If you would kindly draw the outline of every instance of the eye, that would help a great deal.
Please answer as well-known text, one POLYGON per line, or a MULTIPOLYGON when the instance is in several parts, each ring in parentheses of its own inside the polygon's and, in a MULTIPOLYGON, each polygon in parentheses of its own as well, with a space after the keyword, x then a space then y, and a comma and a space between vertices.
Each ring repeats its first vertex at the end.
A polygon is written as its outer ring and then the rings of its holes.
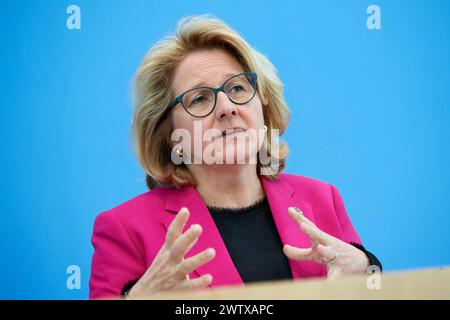
POLYGON ((233 85, 230 89, 229 92, 234 94, 237 93, 242 92, 240 91, 245 91, 245 89, 242 85, 236 84, 237 85, 233 85))
POLYGON ((196 97, 190 102, 189 107, 194 106, 198 104, 200 104, 206 101, 208 99, 205 97, 206 96, 200 95, 196 97))

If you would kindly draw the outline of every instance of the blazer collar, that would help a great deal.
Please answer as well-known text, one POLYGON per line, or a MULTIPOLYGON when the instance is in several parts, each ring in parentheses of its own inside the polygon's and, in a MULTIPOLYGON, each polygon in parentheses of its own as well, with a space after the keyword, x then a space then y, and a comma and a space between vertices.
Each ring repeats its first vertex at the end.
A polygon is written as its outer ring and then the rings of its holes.
MULTIPOLYGON (((162 220, 163 225, 167 229, 179 210, 183 207, 187 207, 190 212, 190 217, 183 232, 193 224, 200 224, 203 229, 198 241, 187 254, 186 258, 193 256, 212 246, 217 251, 214 259, 196 269, 195 273, 199 276, 209 273, 213 276, 213 283, 209 286, 213 287, 232 284, 239 285, 244 284, 232 260, 216 226, 202 198, 193 186, 185 186, 178 189, 168 189, 166 200, 166 209, 168 213, 162 220)), ((290 206, 295 206, 301 209, 306 217, 314 222, 314 215, 310 204, 301 197, 292 186, 280 176, 275 180, 270 180, 262 175, 261 179, 262 185, 268 200, 276 226, 283 244, 289 244, 293 246, 304 248, 310 247, 311 243, 308 237, 302 233, 297 223, 290 218, 287 211, 290 206)), ((297 278, 323 275, 326 271, 322 266, 312 262, 289 260, 293 278, 297 278)))
MULTIPOLYGON (((315 223, 314 214, 312 207, 308 201, 302 197, 302 194, 292 186, 281 173, 276 180, 270 180, 264 177, 261 181, 267 197, 272 213, 282 244, 289 244, 292 246, 302 248, 308 248, 312 246, 310 239, 300 230, 300 226, 288 215, 288 207, 296 207, 301 209, 306 218, 315 223)), ((289 259, 289 262, 293 278, 301 278, 326 275, 326 267, 311 261, 297 261, 289 259)))

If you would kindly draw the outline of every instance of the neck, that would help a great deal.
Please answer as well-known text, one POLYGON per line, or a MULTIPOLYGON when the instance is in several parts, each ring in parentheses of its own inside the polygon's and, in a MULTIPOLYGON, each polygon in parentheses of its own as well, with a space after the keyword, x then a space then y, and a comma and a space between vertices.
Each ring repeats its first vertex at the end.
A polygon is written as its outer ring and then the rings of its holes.
POLYGON ((208 206, 237 208, 249 206, 259 200, 264 196, 264 191, 260 180, 257 174, 257 169, 256 165, 244 164, 246 165, 221 165, 218 169, 214 166, 191 165, 190 170, 197 181, 197 190, 202 198, 208 206))

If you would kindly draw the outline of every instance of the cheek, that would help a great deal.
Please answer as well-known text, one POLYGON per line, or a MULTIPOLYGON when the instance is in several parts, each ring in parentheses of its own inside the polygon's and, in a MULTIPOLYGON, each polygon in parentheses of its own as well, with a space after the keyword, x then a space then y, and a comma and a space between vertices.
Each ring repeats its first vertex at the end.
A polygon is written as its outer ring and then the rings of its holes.
POLYGON ((176 112, 173 113, 172 123, 174 131, 177 130, 176 138, 175 141, 172 141, 172 146, 179 144, 181 144, 183 148, 184 152, 187 156, 192 155, 195 153, 202 154, 201 150, 202 151, 208 143, 205 143, 204 140, 203 135, 206 130, 211 127, 213 119, 209 123, 207 119, 196 119, 192 117, 182 110, 176 110, 180 112, 176 112), (177 138, 181 136, 184 138, 177 138))
POLYGON ((265 138, 265 134, 264 125, 265 123, 262 104, 258 96, 256 96, 255 99, 252 110, 251 117, 251 123, 252 127, 256 129, 256 136, 257 134, 256 142, 258 150, 262 147, 265 138))
MULTIPOLYGON (((172 115, 172 123, 173 133, 175 133, 175 136, 184 136, 188 135, 192 138, 194 130, 192 121, 179 112, 179 110, 174 110, 173 114, 172 115)), ((178 143, 178 139, 175 140, 177 141, 172 141, 172 145, 174 145, 178 143)), ((183 144, 187 141, 183 141, 182 144, 183 144)), ((188 145, 186 145, 185 148, 188 148, 188 145)))
POLYGON ((262 104, 258 97, 256 95, 253 101, 252 99, 252 103, 245 108, 242 108, 243 116, 245 117, 247 124, 251 127, 255 129, 262 128, 264 124, 264 117, 262 104))
POLYGON ((173 117, 173 128, 176 129, 176 128, 188 130, 191 134, 193 137, 195 123, 199 121, 203 121, 200 119, 194 118, 191 116, 186 112, 185 112, 183 108, 176 108, 178 109, 174 110, 173 117))

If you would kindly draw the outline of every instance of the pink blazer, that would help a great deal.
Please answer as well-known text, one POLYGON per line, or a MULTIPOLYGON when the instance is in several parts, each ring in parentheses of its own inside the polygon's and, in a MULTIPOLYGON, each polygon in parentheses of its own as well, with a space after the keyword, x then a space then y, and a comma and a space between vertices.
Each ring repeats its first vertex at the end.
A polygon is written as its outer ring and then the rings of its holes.
MULTIPOLYGON (((140 195, 110 210, 100 213, 95 220, 92 238, 94 250, 91 267, 90 288, 89 298, 118 297, 125 283, 139 278, 151 264, 165 240, 167 229, 179 210, 184 206, 190 210, 190 217, 185 229, 192 224, 200 224, 204 229, 198 241, 185 257, 192 256, 209 247, 216 248, 216 258, 200 267, 189 275, 191 279, 209 273, 214 277, 210 287, 216 287, 226 285, 245 285, 230 257, 226 247, 204 202, 194 187, 186 186, 179 189, 171 188, 157 188, 140 195)), ((288 216, 287 207, 295 206, 301 209, 307 218, 314 222, 320 229, 346 242, 362 243, 350 220, 339 192, 333 185, 304 176, 282 173, 273 182, 263 176, 261 179, 282 243, 304 248, 312 246, 310 240, 300 230, 298 225, 288 216)), ((326 276, 326 266, 312 262, 289 260, 293 279, 326 276)))

